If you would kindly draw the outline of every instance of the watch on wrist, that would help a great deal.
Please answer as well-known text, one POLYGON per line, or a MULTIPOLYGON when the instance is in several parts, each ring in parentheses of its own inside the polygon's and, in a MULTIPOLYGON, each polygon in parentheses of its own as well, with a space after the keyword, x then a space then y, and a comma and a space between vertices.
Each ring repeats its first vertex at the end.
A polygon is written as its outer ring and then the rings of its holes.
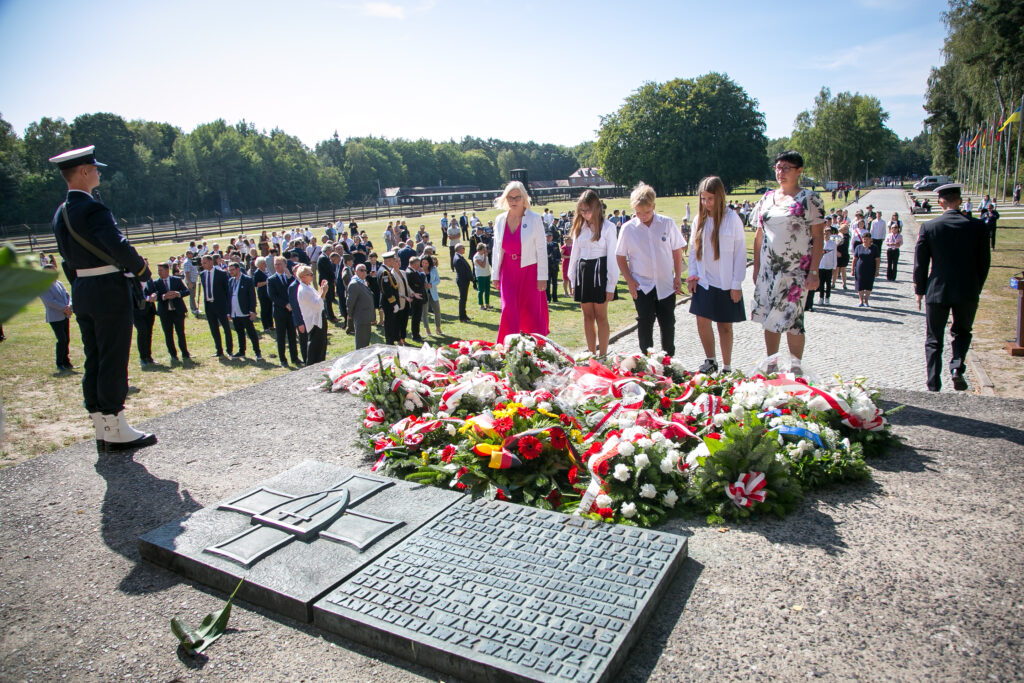
POLYGON ((817 270, 810 270, 809 272, 814 275, 818 275, 819 271, 817 270))

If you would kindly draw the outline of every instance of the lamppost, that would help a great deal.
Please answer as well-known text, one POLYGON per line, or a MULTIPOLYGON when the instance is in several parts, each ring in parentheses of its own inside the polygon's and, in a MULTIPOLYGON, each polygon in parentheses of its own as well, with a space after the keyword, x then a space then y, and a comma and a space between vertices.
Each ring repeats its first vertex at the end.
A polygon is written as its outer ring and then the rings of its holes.
POLYGON ((872 159, 862 159, 861 162, 865 163, 865 188, 868 184, 868 173, 869 163, 875 161, 872 159))

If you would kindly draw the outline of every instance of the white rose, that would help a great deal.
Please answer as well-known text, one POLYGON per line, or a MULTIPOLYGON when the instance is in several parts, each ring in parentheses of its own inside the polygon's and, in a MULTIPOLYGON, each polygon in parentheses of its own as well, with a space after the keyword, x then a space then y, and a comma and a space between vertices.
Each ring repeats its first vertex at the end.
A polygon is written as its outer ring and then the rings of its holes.
POLYGON ((635 449, 632 443, 628 442, 623 442, 619 444, 618 449, 619 454, 623 456, 628 457, 634 454, 635 449))
POLYGON ((680 457, 680 453, 677 449, 673 448, 668 450, 666 454, 667 458, 671 461, 673 465, 677 464, 680 457))
POLYGON ((455 436, 457 432, 457 431, 456 427, 452 424, 448 424, 447 423, 446 428, 447 433, 451 436, 455 436))
POLYGON ((713 416, 713 422, 716 427, 720 427, 724 424, 732 419, 732 413, 719 413, 713 416))
POLYGON ((620 481, 625 482, 629 480, 631 475, 628 466, 620 463, 621 464, 616 465, 613 475, 616 479, 620 481))
POLYGON ((597 496, 595 501, 597 506, 600 508, 606 508, 612 506, 612 501, 611 497, 605 494, 601 494, 597 496))
POLYGON ((637 469, 641 470, 649 466, 650 462, 648 457, 645 453, 641 452, 635 455, 634 460, 634 464, 637 469))
POLYGON ((536 400, 531 396, 524 396, 521 402, 523 406, 529 409, 533 409, 536 405, 536 400))
POLYGON ((876 414, 876 407, 869 401, 859 401, 853 406, 853 411, 856 416, 862 420, 868 420, 874 418, 876 414))
POLYGON ((675 505, 678 500, 678 496, 674 490, 669 490, 662 498, 664 505, 671 508, 675 505))
POLYGON ((651 434, 651 440, 653 444, 662 445, 667 439, 663 433, 656 431, 651 434))
POLYGON ((660 465, 660 469, 662 473, 667 474, 671 473, 675 466, 671 458, 667 457, 662 459, 660 465))
POLYGON ((439 411, 437 414, 437 418, 442 419, 449 418, 450 414, 444 411, 439 411))
POLYGON ((700 466, 697 459, 700 457, 707 457, 710 455, 710 451, 705 443, 701 442, 698 446, 693 449, 687 456, 686 461, 689 467, 694 468, 700 466))
POLYGON ((636 505, 633 503, 625 503, 620 507, 620 512, 623 517, 630 518, 634 517, 636 513, 636 505))
POLYGON ((541 402, 537 404, 537 409, 549 412, 551 412, 553 406, 549 402, 545 401, 541 402))
POLYGON ((652 439, 648 438, 641 438, 635 442, 637 447, 643 448, 647 448, 652 447, 654 443, 652 439))
POLYGON ((652 499, 657 496, 657 490, 654 485, 647 483, 642 486, 640 490, 640 496, 644 498, 652 499))
POLYGON ((405 410, 409 411, 413 411, 415 408, 415 406, 411 400, 406 400, 403 405, 404 405, 405 410))

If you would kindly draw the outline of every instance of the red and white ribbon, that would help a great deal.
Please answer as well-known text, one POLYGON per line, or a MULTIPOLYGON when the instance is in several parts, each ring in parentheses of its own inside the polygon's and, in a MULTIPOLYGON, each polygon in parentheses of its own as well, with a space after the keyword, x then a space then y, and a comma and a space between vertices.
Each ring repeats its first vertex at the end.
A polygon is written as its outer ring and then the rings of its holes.
POLYGON ((363 422, 365 428, 371 428, 385 422, 385 416, 384 412, 372 404, 368 404, 365 410, 365 414, 366 416, 363 422))
POLYGON ((772 380, 765 380, 765 384, 777 387, 789 394, 795 396, 800 396, 808 393, 823 398, 829 406, 839 414, 843 424, 852 428, 873 431, 883 430, 886 422, 881 410, 876 408, 874 417, 866 420, 862 419, 850 412, 850 407, 847 402, 831 393, 795 380, 779 378, 772 380))
POLYGON ((763 489, 767 486, 764 473, 756 472, 748 472, 740 475, 739 479, 733 484, 726 485, 726 494, 737 507, 752 507, 755 502, 762 503, 765 499, 766 493, 763 489))

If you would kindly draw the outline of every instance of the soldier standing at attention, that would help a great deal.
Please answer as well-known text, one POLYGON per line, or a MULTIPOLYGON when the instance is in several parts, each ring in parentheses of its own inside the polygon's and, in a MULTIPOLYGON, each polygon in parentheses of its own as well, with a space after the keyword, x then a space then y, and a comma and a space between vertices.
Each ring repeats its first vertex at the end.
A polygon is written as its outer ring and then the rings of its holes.
POLYGON ((93 145, 51 157, 50 161, 57 164, 68 188, 66 201, 59 207, 52 220, 52 227, 63 261, 62 266, 72 288, 72 307, 81 333, 85 358, 82 384, 85 406, 93 420, 98 451, 102 453, 153 445, 157 440, 155 435, 141 432, 130 426, 125 416, 124 403, 128 389, 127 367, 131 348, 133 300, 127 277, 135 277, 147 282, 152 276, 143 259, 118 229, 109 209, 90 195, 99 184, 101 164, 95 160, 93 145))

